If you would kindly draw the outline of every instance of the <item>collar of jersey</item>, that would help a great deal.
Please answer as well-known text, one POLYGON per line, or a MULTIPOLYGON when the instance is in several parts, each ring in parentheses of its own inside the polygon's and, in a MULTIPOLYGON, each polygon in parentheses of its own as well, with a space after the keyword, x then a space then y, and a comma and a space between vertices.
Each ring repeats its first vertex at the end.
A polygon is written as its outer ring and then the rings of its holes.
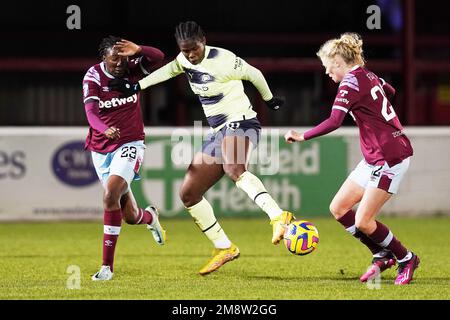
POLYGON ((356 65, 350 69, 344 76, 344 77, 349 73, 356 70, 357 69, 361 67, 360 65, 356 65))
POLYGON ((105 64, 104 66, 104 62, 101 62, 100 65, 100 67, 104 74, 108 77, 112 79, 116 78, 115 77, 109 73, 106 69, 105 64))
POLYGON ((361 66, 357 64, 358 65, 356 65, 348 72, 354 71, 359 68, 361 67, 361 66))

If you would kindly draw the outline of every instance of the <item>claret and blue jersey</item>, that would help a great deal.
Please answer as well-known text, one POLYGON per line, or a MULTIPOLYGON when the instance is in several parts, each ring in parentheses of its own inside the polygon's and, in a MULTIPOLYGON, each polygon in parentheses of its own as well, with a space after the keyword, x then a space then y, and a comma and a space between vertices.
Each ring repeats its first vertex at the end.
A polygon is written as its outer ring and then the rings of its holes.
POLYGON ((381 164, 387 162, 391 167, 414 154, 410 141, 403 132, 403 128, 388 98, 389 95, 385 92, 385 88, 388 87, 384 81, 368 70, 357 65, 345 75, 339 86, 337 94, 332 107, 332 116, 329 118, 338 119, 330 122, 326 120, 322 123, 309 131, 305 132, 304 136, 307 140, 327 133, 335 129, 334 125, 341 125, 344 117, 340 112, 345 114, 349 113, 355 121, 359 128, 360 136, 360 144, 361 150, 367 163, 374 165, 381 164))
MULTIPOLYGON (((123 144, 133 141, 144 140, 144 126, 141 114, 139 95, 138 93, 126 98, 121 97, 121 92, 111 91, 108 86, 109 81, 115 77, 107 71, 104 61, 91 67, 86 73, 83 79, 83 99, 85 104, 90 100, 98 102, 99 114, 100 119, 109 127, 114 126, 121 129, 121 137, 117 140, 110 140, 102 133, 90 127, 88 136, 86 140, 86 146, 89 150, 104 153, 113 151, 123 144)), ((130 60, 128 66, 129 73, 125 76, 132 81, 137 81, 149 73, 141 63, 142 58, 130 60)))

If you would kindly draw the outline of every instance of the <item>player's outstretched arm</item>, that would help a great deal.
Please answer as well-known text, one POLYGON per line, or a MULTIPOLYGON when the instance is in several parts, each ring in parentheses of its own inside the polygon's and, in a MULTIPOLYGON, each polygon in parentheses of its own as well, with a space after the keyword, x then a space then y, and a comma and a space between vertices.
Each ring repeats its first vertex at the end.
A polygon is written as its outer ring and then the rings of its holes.
POLYGON ((303 135, 304 140, 308 140, 313 138, 327 134, 335 130, 341 126, 346 115, 345 112, 335 108, 332 108, 331 114, 329 118, 325 120, 315 127, 305 132, 303 135))
POLYGON ((324 135, 335 130, 341 126, 346 114, 346 113, 338 109, 332 109, 330 117, 315 127, 309 130, 304 133, 299 133, 294 130, 290 130, 285 134, 284 138, 287 143, 300 142, 324 135))
POLYGON ((183 72, 183 71, 175 60, 171 62, 156 70, 149 75, 140 80, 136 83, 133 83, 125 79, 121 78, 116 78, 111 80, 108 85, 111 90, 120 92, 126 97, 130 96, 140 91, 145 89, 150 86, 163 82, 183 72))
POLYGON ((285 103, 285 99, 282 97, 277 97, 273 95, 270 89, 264 76, 260 70, 252 66, 241 59, 237 58, 242 61, 242 69, 241 67, 242 72, 241 79, 249 81, 255 86, 260 93, 267 106, 273 110, 277 110, 285 103))
POLYGON ((290 144, 290 143, 297 142, 301 142, 305 140, 304 137, 304 135, 296 131, 291 129, 284 135, 285 141, 290 144))
POLYGON ((142 90, 146 88, 168 80, 184 72, 182 68, 178 63, 176 59, 156 70, 149 75, 145 77, 138 82, 139 86, 142 90))

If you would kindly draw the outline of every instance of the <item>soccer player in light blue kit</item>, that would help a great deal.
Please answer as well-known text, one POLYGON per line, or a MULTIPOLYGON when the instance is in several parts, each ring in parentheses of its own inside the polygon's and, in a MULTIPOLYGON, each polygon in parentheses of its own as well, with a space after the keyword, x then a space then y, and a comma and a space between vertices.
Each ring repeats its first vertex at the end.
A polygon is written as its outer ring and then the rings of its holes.
POLYGON ((201 28, 195 21, 181 22, 176 28, 175 37, 181 52, 175 59, 136 83, 132 83, 123 79, 116 79, 110 82, 110 87, 114 90, 121 91, 126 95, 132 95, 139 91, 167 80, 185 72, 192 90, 198 97, 213 133, 206 139, 200 152, 195 155, 188 169, 180 191, 180 197, 184 205, 202 231, 213 243, 215 247, 212 257, 199 272, 203 276, 218 269, 225 263, 238 257, 240 253, 238 247, 231 242, 215 217, 212 206, 203 196, 225 174, 235 182, 237 187, 244 191, 270 218, 273 229, 272 243, 278 244, 282 238, 286 227, 294 218, 292 213, 281 209, 267 191, 260 179, 247 170, 251 150, 257 146, 259 140, 261 127, 250 102, 244 91, 242 80, 250 81, 258 90, 269 108, 276 110, 284 103, 283 99, 273 96, 263 74, 257 69, 231 52, 222 48, 207 46, 205 37, 201 28))

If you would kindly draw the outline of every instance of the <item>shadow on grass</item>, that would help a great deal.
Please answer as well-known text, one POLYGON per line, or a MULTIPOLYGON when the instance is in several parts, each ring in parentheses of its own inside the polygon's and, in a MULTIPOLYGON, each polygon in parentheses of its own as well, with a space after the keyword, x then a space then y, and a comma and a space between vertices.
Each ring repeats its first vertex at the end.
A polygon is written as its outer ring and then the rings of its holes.
POLYGON ((450 284, 450 277, 423 277, 419 276, 419 277, 413 279, 412 284, 415 285, 415 284, 420 285, 430 285, 449 286, 450 284))
POLYGON ((0 260, 3 259, 27 259, 46 258, 70 258, 75 257, 77 258, 88 257, 90 258, 94 256, 91 254, 75 254, 71 253, 69 254, 45 254, 25 255, 4 255, 0 256, 0 260))
POLYGON ((353 282, 358 281, 360 280, 355 277, 332 276, 304 277, 300 276, 302 275, 297 276, 275 275, 250 275, 245 277, 249 279, 266 280, 289 281, 294 280, 292 281, 308 282, 315 281, 313 282, 322 281, 332 281, 353 282))

